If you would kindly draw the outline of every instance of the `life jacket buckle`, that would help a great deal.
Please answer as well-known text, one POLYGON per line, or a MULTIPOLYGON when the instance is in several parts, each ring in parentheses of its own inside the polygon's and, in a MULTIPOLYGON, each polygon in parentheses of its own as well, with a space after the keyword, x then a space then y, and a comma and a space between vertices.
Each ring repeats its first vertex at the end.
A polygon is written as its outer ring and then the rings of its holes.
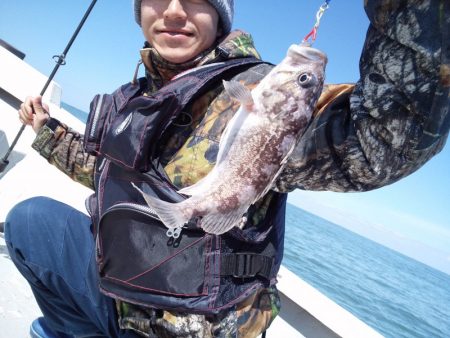
POLYGON ((253 259, 256 255, 253 253, 237 253, 235 254, 236 262, 233 277, 238 278, 251 278, 256 276, 257 272, 255 268, 254 269, 253 259))

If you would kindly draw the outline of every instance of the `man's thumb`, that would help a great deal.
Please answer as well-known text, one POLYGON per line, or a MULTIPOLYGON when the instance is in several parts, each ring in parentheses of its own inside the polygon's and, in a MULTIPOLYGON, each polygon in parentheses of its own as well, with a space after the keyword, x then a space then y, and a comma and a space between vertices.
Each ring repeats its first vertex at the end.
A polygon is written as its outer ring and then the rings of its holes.
POLYGON ((43 114, 48 115, 48 108, 45 108, 45 107, 42 102, 42 97, 40 96, 38 96, 34 98, 32 102, 33 106, 34 113, 37 115, 41 115, 43 114))

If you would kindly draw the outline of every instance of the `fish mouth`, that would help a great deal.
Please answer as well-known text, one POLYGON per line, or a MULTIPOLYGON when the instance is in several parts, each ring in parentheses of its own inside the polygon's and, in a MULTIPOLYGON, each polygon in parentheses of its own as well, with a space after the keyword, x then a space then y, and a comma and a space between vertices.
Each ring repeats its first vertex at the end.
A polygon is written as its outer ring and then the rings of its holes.
POLYGON ((298 45, 291 45, 288 51, 288 55, 294 58, 298 58, 298 56, 300 56, 310 61, 319 62, 321 62, 325 64, 327 63, 327 56, 321 51, 317 49, 311 47, 305 44, 302 44, 298 45))

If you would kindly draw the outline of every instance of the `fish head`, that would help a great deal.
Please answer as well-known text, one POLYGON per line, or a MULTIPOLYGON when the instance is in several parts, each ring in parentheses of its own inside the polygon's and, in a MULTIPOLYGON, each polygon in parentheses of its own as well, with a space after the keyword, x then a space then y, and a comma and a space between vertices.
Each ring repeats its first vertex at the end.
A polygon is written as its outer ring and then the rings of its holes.
POLYGON ((299 45, 291 45, 288 50, 287 55, 288 58, 292 58, 292 62, 306 63, 308 62, 319 63, 324 69, 327 62, 327 56, 321 51, 317 49, 312 47, 308 43, 303 43, 299 45))
POLYGON ((286 57, 276 66, 265 80, 265 83, 261 89, 261 100, 267 111, 271 112, 271 118, 279 119, 283 117, 287 119, 295 119, 306 114, 308 118, 314 109, 317 101, 322 91, 325 74, 325 69, 327 61, 326 55, 319 50, 304 44, 300 45, 293 45, 288 49, 286 57))
POLYGON ((306 93, 304 92, 310 92, 311 96, 314 97, 321 93, 325 75, 325 70, 327 62, 327 56, 320 50, 313 48, 306 44, 302 44, 300 45, 293 45, 289 48, 285 59, 279 65, 281 77, 282 85, 289 86, 289 83, 295 84, 303 97, 306 93))

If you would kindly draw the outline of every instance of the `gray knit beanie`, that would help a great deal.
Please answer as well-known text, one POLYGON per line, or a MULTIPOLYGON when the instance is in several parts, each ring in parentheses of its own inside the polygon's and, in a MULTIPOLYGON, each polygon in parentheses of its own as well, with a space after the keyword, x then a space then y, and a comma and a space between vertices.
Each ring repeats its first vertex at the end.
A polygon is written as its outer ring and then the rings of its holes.
MULTIPOLYGON (((221 20, 222 27, 223 29, 223 33, 226 34, 230 32, 232 24, 234 12, 234 0, 207 0, 217 11, 221 20)), ((135 21, 140 25, 141 23, 141 4, 142 0, 134 0, 135 21)))

